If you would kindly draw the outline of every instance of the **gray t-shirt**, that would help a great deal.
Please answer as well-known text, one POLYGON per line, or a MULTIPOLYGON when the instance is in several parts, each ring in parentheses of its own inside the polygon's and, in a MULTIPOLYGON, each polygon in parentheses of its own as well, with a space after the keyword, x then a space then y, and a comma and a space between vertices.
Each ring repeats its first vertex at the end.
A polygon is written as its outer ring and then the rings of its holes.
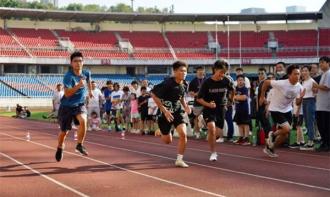
MULTIPOLYGON (((316 98, 316 110, 319 111, 325 111, 330 112, 330 91, 326 91, 322 90, 319 89, 316 98)), ((329 70, 322 74, 322 76, 319 84, 327 86, 329 89, 330 87, 330 68, 329 70)))

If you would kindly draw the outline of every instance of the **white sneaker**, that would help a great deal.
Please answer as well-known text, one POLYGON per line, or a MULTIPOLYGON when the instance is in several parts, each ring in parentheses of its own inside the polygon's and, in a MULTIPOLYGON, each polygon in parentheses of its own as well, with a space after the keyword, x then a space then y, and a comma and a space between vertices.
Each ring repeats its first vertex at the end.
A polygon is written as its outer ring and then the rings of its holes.
POLYGON ((196 132, 195 134, 195 138, 198 139, 200 139, 200 132, 196 132))
POLYGON ((212 161, 217 161, 217 156, 218 156, 216 152, 213 152, 210 156, 209 160, 212 161))
POLYGON ((224 138, 219 138, 215 141, 218 143, 223 143, 224 142, 224 138))
POLYGON ((272 130, 270 133, 269 131, 268 138, 267 142, 270 149, 272 149, 274 146, 275 138, 274 133, 272 130))
POLYGON ((181 159, 177 159, 175 162, 175 166, 184 168, 188 168, 190 166, 188 165, 181 159))

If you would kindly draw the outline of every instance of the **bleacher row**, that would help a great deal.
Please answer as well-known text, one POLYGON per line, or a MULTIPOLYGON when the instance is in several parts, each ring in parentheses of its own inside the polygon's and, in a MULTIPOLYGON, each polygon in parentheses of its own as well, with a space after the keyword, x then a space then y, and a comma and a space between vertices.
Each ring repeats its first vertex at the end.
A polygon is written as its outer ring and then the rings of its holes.
MULTIPOLYGON (((27 49, 32 56, 41 57, 66 57, 70 53, 59 46, 59 39, 66 38, 71 41, 76 49, 81 51, 89 58, 148 59, 174 59, 165 40, 164 36, 168 38, 169 43, 174 50, 176 56, 181 59, 190 59, 197 58, 199 59, 215 57, 214 51, 208 49, 208 42, 216 37, 215 32, 168 32, 164 34, 157 32, 123 32, 119 31, 115 32, 110 31, 96 32, 88 32, 84 31, 76 32, 60 30, 12 28, 5 30, 0 28, 0 56, 22 57, 30 55, 20 46, 19 41, 27 49), (131 54, 121 51, 118 45, 118 39, 127 40, 132 44, 135 51, 131 54), (13 38, 17 38, 18 42, 13 38)), ((240 47, 247 49, 242 52, 242 57, 271 58, 272 54, 270 50, 265 47, 270 36, 273 36, 279 43, 280 47, 277 56, 280 57, 313 57, 316 53, 317 40, 318 34, 316 30, 294 30, 290 31, 285 31, 241 32, 241 40, 240 37, 240 32, 230 32, 230 42, 228 47, 228 41, 227 32, 217 32, 218 41, 221 47, 220 56, 227 57, 227 48, 236 49, 240 47), (249 49, 258 49, 260 52, 248 52, 249 49), (285 52, 289 48, 296 48, 296 50, 291 52, 285 52), (301 50, 305 48, 310 48, 310 50, 301 50)), ((322 55, 330 55, 330 29, 320 29, 319 34, 319 44, 322 55)), ((230 50, 230 57, 235 58, 241 55, 230 50)))
MULTIPOLYGON (((63 75, 47 75, 43 76, 27 75, 7 75, 5 76, 0 76, 0 97, 18 97, 22 96, 35 97, 52 97, 54 91, 57 83, 62 83, 63 79, 63 75)), ((133 77, 129 75, 103 74, 92 75, 92 80, 96 81, 99 89, 106 85, 106 81, 111 80, 111 81, 119 83, 122 87, 126 85, 130 85, 133 80, 140 79, 144 79, 144 77, 133 77)), ((152 84, 158 84, 167 76, 163 75, 158 75, 156 76, 150 76, 146 78, 152 84)), ((188 75, 187 80, 191 80, 194 75, 188 75)))

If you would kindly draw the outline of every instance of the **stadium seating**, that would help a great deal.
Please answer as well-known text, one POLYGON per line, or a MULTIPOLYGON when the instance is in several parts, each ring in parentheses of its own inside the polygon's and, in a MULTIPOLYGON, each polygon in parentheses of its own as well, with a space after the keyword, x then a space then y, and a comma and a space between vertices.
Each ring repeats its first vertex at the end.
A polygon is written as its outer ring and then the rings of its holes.
POLYGON ((196 32, 195 33, 191 32, 167 32, 166 35, 169 41, 173 48, 206 48, 208 44, 207 32, 196 32))
POLYGON ((38 29, 14 28, 10 30, 16 35, 16 36, 22 44, 29 48, 30 47, 54 47, 58 46, 57 39, 50 30, 44 29, 38 29))
POLYGON ((7 47, 9 48, 14 47, 18 48, 17 47, 21 48, 17 42, 4 30, 1 27, 0 30, 0 47, 7 47))
POLYGON ((22 96, 21 94, 15 91, 4 84, 0 82, 0 96, 3 97, 17 97, 22 96))
POLYGON ((168 47, 161 33, 159 32, 120 32, 121 38, 129 40, 129 41, 135 49, 136 48, 168 48, 168 47))

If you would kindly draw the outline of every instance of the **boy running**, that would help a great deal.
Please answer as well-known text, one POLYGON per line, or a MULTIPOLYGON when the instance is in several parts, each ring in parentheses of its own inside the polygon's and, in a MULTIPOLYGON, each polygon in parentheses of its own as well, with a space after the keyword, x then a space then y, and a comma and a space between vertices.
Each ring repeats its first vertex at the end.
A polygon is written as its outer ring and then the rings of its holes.
POLYGON ((61 100, 58 117, 59 122, 61 131, 58 137, 58 145, 55 157, 58 162, 62 160, 63 157, 64 141, 67 135, 68 131, 72 129, 71 122, 72 124, 72 120, 79 125, 78 132, 78 139, 76 147, 76 151, 80 152, 83 155, 87 156, 88 153, 83 145, 83 142, 86 134, 87 126, 87 111, 85 106, 87 90, 86 83, 88 87, 89 98, 93 97, 91 90, 91 73, 87 70, 83 70, 83 56, 81 52, 73 52, 70 57, 71 62, 71 66, 69 70, 65 75, 63 80, 64 88, 64 95, 61 100))
POLYGON ((208 141, 210 148, 211 152, 210 161, 216 161, 218 156, 215 147, 216 141, 216 137, 220 137, 220 133, 221 133, 224 126, 225 111, 225 107, 227 104, 227 97, 226 99, 227 92, 232 92, 228 99, 232 100, 234 95, 234 87, 232 82, 225 74, 228 67, 228 63, 223 60, 219 60, 214 63, 213 68, 213 75, 209 78, 204 81, 199 92, 197 97, 197 101, 204 106, 203 112, 203 116, 207 124, 208 132, 208 141))
POLYGON ((296 65, 292 65, 287 68, 288 79, 278 80, 266 80, 263 85, 261 90, 259 103, 264 103, 265 99, 265 93, 268 88, 272 86, 273 95, 277 98, 276 99, 272 99, 269 106, 269 110, 271 114, 274 124, 277 124, 277 131, 273 132, 269 132, 268 140, 266 142, 266 146, 263 151, 270 157, 279 157, 275 153, 274 149, 284 143, 288 137, 291 129, 292 115, 292 105, 294 100, 297 99, 296 104, 300 105, 305 92, 299 82, 300 76, 300 68, 296 65))
POLYGON ((169 78, 165 80, 161 83, 155 86, 152 91, 152 96, 161 113, 160 117, 158 119, 158 125, 161 133, 161 137, 163 141, 167 144, 172 143, 172 137, 171 128, 173 124, 179 135, 178 150, 177 159, 175 163, 176 166, 185 168, 189 167, 183 160, 183 156, 186 146, 187 141, 186 126, 187 122, 184 117, 184 111, 190 115, 191 110, 185 101, 184 96, 187 89, 187 84, 185 78, 187 74, 187 70, 188 66, 185 62, 178 61, 173 64, 174 77, 169 78), (184 110, 182 108, 183 105, 184 110))

